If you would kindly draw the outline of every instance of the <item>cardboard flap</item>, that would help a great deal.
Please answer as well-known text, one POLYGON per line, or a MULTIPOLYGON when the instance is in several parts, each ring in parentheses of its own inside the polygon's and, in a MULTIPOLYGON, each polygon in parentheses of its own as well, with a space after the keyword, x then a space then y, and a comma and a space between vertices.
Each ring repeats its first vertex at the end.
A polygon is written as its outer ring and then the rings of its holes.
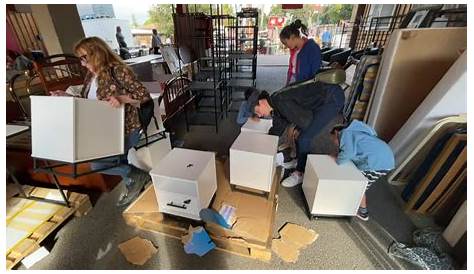
POLYGON ((143 192, 143 193, 123 212, 127 214, 146 213, 159 213, 158 203, 156 197, 154 188, 153 184, 150 184, 143 192))
POLYGON ((307 229, 301 226, 291 223, 287 223, 279 232, 281 238, 286 242, 291 242, 295 244, 299 248, 303 248, 312 243, 317 239, 318 235, 315 231, 311 229, 307 229))

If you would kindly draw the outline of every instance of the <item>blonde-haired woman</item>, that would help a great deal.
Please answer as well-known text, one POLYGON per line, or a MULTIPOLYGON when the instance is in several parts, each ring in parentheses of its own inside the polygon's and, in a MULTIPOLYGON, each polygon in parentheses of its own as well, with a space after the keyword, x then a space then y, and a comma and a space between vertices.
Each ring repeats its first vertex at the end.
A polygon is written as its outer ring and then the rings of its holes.
MULTIPOLYGON (((135 199, 143 188, 144 184, 151 179, 148 173, 134 166, 129 164, 127 158, 128 150, 135 146, 139 141, 141 125, 139 120, 138 111, 138 107, 141 103, 151 99, 150 95, 146 88, 137 80, 135 75, 127 65, 123 63, 119 56, 113 52, 107 44, 101 39, 97 37, 89 37, 81 40, 74 46, 74 52, 80 59, 81 65, 87 68, 88 72, 85 78, 80 97, 107 101, 113 107, 120 107, 123 103, 125 107, 125 154, 119 156, 121 165, 117 167, 109 168, 117 164, 117 159, 108 159, 92 162, 92 169, 111 168, 101 172, 105 174, 116 175, 120 175, 126 185, 125 191, 121 195, 116 206, 123 206, 128 204, 135 199)), ((66 96, 67 94, 63 91, 54 91, 50 95, 57 96, 66 96)))

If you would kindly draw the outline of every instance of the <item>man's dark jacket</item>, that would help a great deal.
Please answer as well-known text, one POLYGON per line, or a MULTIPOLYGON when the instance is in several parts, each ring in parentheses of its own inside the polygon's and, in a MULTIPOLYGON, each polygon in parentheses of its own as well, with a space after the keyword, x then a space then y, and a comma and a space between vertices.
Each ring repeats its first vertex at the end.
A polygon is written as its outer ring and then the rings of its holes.
POLYGON ((280 90, 274 93, 270 97, 269 103, 273 110, 272 115, 273 121, 273 125, 269 132, 269 134, 281 136, 286 127, 291 124, 295 124, 299 130, 305 130, 311 123, 315 114, 321 106, 332 101, 335 93, 344 94, 340 86, 335 84, 328 84, 320 82, 310 82, 308 83, 295 83, 280 90))

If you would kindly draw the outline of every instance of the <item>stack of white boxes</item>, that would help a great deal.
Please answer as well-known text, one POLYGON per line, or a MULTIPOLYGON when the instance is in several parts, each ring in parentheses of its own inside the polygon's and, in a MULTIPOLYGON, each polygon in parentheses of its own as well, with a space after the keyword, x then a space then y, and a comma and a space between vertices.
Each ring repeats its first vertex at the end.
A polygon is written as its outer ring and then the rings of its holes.
POLYGON ((112 108, 107 102, 73 97, 30 96, 31 106, 32 157, 74 163, 117 155, 124 154, 124 107, 112 108))
POLYGON ((356 214, 367 185, 367 179, 355 166, 352 162, 347 163, 342 165, 338 165, 333 158, 328 155, 308 155, 302 187, 311 215, 318 216, 355 216, 356 214))
POLYGON ((246 123, 241 127, 241 132, 251 132, 258 133, 267 134, 272 126, 272 119, 260 119, 257 121, 252 120, 254 119, 248 119, 246 123))
POLYGON ((236 185, 267 192, 270 192, 273 180, 274 173, 276 169, 276 155, 278 144, 278 137, 264 134, 248 132, 242 131, 234 142, 230 149, 230 183, 236 185))
POLYGON ((193 219, 200 220, 199 214, 200 210, 209 206, 211 200, 217 189, 216 167, 215 162, 215 153, 209 152, 177 148, 175 148, 170 152, 151 170, 150 174, 152 178, 159 206, 159 211, 161 212, 193 219))

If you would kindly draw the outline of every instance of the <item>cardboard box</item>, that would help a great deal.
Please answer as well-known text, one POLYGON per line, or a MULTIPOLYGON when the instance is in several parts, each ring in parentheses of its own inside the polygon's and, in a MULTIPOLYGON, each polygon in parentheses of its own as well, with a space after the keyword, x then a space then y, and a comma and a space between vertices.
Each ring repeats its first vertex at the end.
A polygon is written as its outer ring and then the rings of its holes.
POLYGON ((307 202, 312 215, 327 216, 355 216, 356 214, 367 185, 367 179, 355 166, 352 162, 342 165, 338 165, 333 158, 328 155, 308 155, 302 187, 307 202))
POLYGON ((155 167, 150 171, 159 205, 160 212, 167 213, 197 220, 200 220, 199 213, 201 209, 208 207, 212 198, 216 191, 217 187, 215 156, 213 152, 209 152, 186 149, 175 148, 162 159, 159 165, 155 167))
POLYGON ((216 196, 211 207, 218 212, 223 205, 229 205, 236 208, 235 219, 236 220, 231 229, 226 229, 220 226, 210 223, 206 223, 205 228, 212 236, 221 237, 230 240, 237 238, 242 239, 248 244, 254 244, 260 247, 270 247, 273 230, 274 219, 276 215, 278 183, 281 177, 281 170, 279 167, 274 173, 272 187, 268 198, 264 196, 236 190, 232 190, 229 180, 228 165, 218 162, 217 167, 218 186, 216 196))
POLYGON ((251 119, 248 119, 246 123, 241 127, 241 132, 250 132, 257 133, 268 134, 268 132, 272 126, 272 120, 270 119, 259 119, 259 121, 255 121, 251 119))
POLYGON ((32 146, 32 157, 54 160, 72 163, 122 154, 124 153, 124 107, 114 108, 103 101, 71 97, 35 96, 30 96, 32 119, 31 124, 32 146))
POLYGON ((276 155, 278 144, 278 137, 274 136, 248 132, 241 132, 230 148, 230 184, 237 185, 267 192, 270 192, 273 177, 276 167, 276 155))

